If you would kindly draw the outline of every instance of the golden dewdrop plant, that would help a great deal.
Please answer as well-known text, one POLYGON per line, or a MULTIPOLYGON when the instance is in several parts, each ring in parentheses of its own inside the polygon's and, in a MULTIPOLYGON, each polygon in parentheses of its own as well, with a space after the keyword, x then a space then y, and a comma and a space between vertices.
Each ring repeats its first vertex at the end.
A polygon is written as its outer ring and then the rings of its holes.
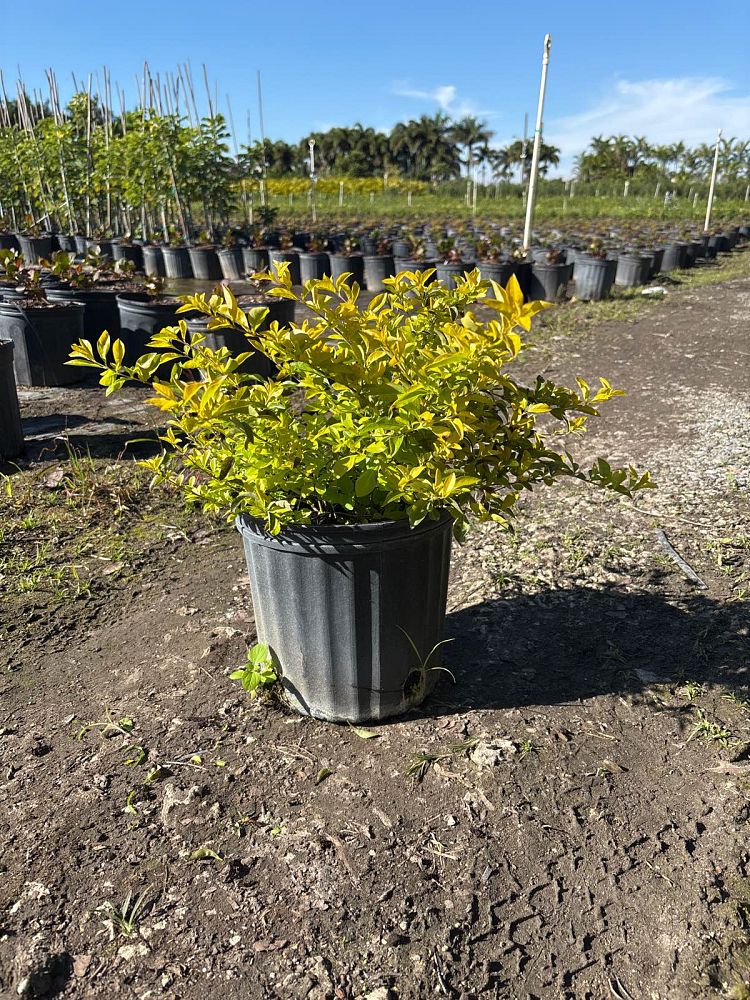
POLYGON ((622 394, 602 378, 596 390, 579 377, 575 391, 539 376, 530 386, 513 379, 511 367, 523 350, 533 317, 549 304, 525 301, 514 276, 505 289, 471 271, 452 289, 428 281, 434 272, 404 272, 386 281, 389 289, 364 306, 358 303, 360 288, 346 276, 307 281, 301 292, 293 291, 286 264, 273 275, 255 275, 270 285, 268 295, 304 304, 309 319, 262 329, 266 308, 241 309, 230 289, 184 297, 181 311, 205 314, 210 330, 230 327, 245 334, 249 352, 235 357, 225 348, 214 350, 182 321, 152 337, 148 352, 129 368, 123 364, 124 346, 103 333, 95 348, 85 339, 74 346, 69 363, 101 369, 100 382, 110 394, 130 382, 150 383, 154 393, 148 402, 168 415, 163 453, 142 463, 153 471, 154 482, 167 481, 206 511, 255 516, 273 534, 288 526, 375 522, 408 518, 413 526, 428 518, 453 517, 458 538, 473 518, 508 524, 522 494, 569 476, 627 496, 652 485, 648 473, 613 468, 603 459, 582 470, 565 448, 565 438, 582 432, 600 404, 622 394), (263 352, 278 371, 270 379, 238 371, 253 351, 263 352), (478 318, 477 305, 487 308, 491 318, 478 318))

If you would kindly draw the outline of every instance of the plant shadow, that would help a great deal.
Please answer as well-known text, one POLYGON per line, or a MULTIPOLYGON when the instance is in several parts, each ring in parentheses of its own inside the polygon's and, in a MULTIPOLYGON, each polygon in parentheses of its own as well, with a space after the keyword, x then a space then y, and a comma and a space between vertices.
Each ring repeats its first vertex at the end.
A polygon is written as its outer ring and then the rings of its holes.
POLYGON ((651 685, 686 680, 721 683, 730 693, 747 685, 747 616, 742 604, 727 604, 696 593, 675 603, 657 593, 578 587, 486 601, 447 615, 445 635, 454 641, 443 647, 443 661, 455 676, 455 685, 442 671, 434 692, 422 708, 423 714, 440 716, 475 710, 569 703, 608 694, 635 693, 651 685))

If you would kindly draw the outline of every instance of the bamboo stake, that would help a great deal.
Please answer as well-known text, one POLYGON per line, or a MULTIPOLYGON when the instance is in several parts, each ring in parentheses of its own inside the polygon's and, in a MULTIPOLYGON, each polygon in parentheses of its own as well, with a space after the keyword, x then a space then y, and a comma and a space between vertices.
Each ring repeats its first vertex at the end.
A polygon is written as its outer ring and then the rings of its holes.
MULTIPOLYGON (((239 167, 239 149, 235 127, 230 99, 228 92, 226 98, 228 113, 228 118, 232 136, 235 159, 239 167)), ((240 183, 241 187, 241 196, 246 222, 250 223, 250 219, 249 212, 245 177, 243 176, 240 183)))
POLYGON ((91 238, 91 147, 92 113, 91 101, 92 91, 92 79, 89 73, 87 96, 87 124, 86 141, 87 149, 86 172, 86 230, 85 234, 87 238, 91 238))
POLYGON ((718 165, 720 146, 722 135, 722 128, 718 131, 714 154, 713 164, 710 182, 707 207, 704 225, 704 233, 709 233, 714 196, 718 165))
POLYGON ((262 174, 260 186, 261 203, 262 207, 266 205, 266 180, 267 172, 264 125, 263 116, 263 109, 260 71, 258 69, 257 74, 257 83, 259 114, 259 123, 261 139, 262 161, 262 174))

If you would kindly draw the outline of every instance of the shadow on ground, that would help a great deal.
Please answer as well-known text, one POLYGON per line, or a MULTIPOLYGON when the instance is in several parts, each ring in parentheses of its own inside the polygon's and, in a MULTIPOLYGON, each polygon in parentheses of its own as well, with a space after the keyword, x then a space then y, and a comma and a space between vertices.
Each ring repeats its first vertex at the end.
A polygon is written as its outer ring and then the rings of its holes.
POLYGON ((681 599, 679 607, 655 593, 577 588, 483 602, 448 615, 445 635, 453 640, 443 648, 443 661, 455 675, 455 685, 443 673, 434 693, 422 710, 430 716, 477 710, 572 703, 606 694, 633 693, 659 682, 688 680, 721 682, 730 691, 746 685, 747 619, 741 604, 728 605, 697 594, 681 599))

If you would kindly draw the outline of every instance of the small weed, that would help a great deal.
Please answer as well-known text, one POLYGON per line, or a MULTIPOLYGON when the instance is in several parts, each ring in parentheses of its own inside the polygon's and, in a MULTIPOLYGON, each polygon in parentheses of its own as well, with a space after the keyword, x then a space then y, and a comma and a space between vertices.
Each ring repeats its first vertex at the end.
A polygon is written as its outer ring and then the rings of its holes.
POLYGON ((422 752, 416 755, 404 772, 406 776, 414 778, 418 782, 424 778, 431 766, 437 762, 453 759, 467 755, 478 745, 479 737, 470 737, 465 740, 450 745, 446 750, 433 753, 427 752, 422 752))
POLYGON ((693 680, 687 680, 682 687, 682 688, 688 701, 693 702, 697 697, 701 696, 705 693, 705 689, 703 685, 693 680))
POLYGON ((105 915, 105 924, 109 927, 112 939, 118 936, 125 937, 131 937, 137 932, 139 923, 145 911, 147 894, 149 890, 148 888, 135 897, 130 890, 121 904, 117 905, 110 901, 101 908, 105 915))
POLYGON ((687 742, 689 742, 697 737, 704 739, 711 742, 716 742, 727 748, 732 737, 732 733, 724 726, 707 718, 706 714, 700 709, 696 709, 698 720, 695 727, 689 736, 687 742))
POLYGON ((542 748, 537 745, 530 739, 525 739, 518 744, 519 761, 532 754, 540 753, 542 748))
POLYGON ((103 737, 118 735, 128 736, 132 733, 134 726, 134 720, 128 716, 123 716, 119 720, 115 721, 108 710, 104 720, 96 722, 88 722, 83 724, 77 732, 75 738, 80 741, 89 732, 96 729, 100 730, 103 737))

